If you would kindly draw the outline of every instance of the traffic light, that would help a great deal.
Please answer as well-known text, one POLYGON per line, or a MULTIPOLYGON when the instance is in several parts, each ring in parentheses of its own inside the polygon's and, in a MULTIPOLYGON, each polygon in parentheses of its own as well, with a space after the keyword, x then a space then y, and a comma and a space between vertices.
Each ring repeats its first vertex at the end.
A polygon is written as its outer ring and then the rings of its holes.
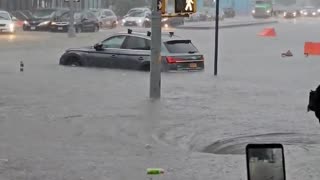
POLYGON ((175 13, 195 13, 196 11, 196 4, 197 0, 175 0, 175 13))
POLYGON ((161 13, 161 14, 165 14, 166 12, 166 1, 168 0, 157 0, 157 10, 162 12, 161 13))

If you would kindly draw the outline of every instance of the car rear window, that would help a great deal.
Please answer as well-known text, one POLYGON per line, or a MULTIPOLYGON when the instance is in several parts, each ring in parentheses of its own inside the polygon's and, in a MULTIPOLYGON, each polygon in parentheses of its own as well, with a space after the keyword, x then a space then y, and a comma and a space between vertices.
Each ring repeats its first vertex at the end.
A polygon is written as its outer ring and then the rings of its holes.
POLYGON ((195 53, 199 51, 195 47, 190 40, 173 40, 175 41, 171 41, 165 42, 165 45, 169 52, 172 53, 195 53))

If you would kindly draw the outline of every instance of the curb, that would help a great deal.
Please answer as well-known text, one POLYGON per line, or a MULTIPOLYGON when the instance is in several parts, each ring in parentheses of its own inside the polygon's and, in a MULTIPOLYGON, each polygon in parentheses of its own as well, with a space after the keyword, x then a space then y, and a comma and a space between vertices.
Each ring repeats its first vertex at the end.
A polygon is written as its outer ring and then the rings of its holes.
MULTIPOLYGON (((278 23, 278 21, 274 20, 276 21, 259 22, 240 23, 236 24, 238 23, 227 25, 222 25, 218 28, 221 29, 234 28, 239 27, 256 26, 260 25, 273 24, 278 23)), ((176 29, 180 29, 193 30, 206 30, 215 29, 215 26, 205 26, 201 27, 189 26, 179 26, 177 27, 176 28, 176 29)))

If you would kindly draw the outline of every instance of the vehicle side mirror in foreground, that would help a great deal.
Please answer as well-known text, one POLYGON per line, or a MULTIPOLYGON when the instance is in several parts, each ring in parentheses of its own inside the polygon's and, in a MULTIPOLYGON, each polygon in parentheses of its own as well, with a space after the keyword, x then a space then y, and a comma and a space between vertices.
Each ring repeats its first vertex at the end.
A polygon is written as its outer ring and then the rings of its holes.
POLYGON ((285 165, 285 163, 283 147, 281 144, 249 144, 246 148, 246 156, 247 166, 248 180, 268 180, 272 179, 277 180, 286 180, 285 165))
POLYGON ((103 49, 103 45, 100 43, 98 43, 94 45, 94 50, 95 48, 98 52, 98 50, 102 50, 103 49))

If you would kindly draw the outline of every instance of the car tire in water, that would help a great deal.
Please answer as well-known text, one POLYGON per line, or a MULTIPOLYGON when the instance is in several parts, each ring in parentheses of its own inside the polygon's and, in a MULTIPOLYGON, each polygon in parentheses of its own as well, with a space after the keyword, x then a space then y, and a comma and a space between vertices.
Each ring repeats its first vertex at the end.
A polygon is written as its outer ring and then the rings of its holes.
POLYGON ((140 68, 141 71, 146 71, 146 72, 150 71, 150 64, 143 64, 140 68))
POLYGON ((74 56, 70 56, 72 57, 68 57, 68 59, 66 61, 65 65, 70 66, 78 67, 82 66, 82 64, 79 58, 74 56))

